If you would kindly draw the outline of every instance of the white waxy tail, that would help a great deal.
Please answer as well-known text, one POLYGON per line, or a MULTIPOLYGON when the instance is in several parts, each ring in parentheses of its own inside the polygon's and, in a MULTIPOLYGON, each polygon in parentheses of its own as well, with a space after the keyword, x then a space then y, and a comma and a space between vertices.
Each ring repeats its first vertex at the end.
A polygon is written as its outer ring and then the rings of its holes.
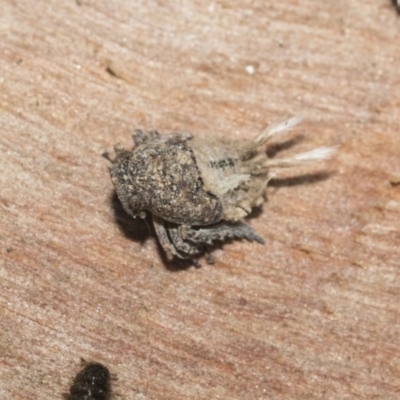
POLYGON ((324 160, 329 158, 336 152, 337 146, 331 147, 321 147, 308 152, 300 153, 296 155, 290 157, 284 158, 269 159, 265 162, 266 168, 282 168, 295 166, 318 161, 324 160))

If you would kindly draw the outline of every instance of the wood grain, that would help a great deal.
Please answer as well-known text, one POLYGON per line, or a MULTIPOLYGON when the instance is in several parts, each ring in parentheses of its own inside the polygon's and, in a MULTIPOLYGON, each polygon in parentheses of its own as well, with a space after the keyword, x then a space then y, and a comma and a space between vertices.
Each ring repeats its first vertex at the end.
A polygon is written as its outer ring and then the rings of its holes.
POLYGON ((0 398, 5 399, 61 399, 80 367, 80 357, 105 363, 119 378, 114 383, 114 399, 395 399, 400 397, 400 188, 392 179, 400 174, 400 20, 390 0, 286 1, 184 1, 2 0, 0 18, 0 210, 0 398), (286 171, 275 178, 267 192, 268 201, 250 223, 266 241, 265 246, 243 242, 228 243, 215 251, 216 264, 198 269, 166 263, 154 237, 142 221, 131 221, 118 206, 102 152, 118 141, 128 145, 134 128, 192 132, 205 137, 218 132, 236 140, 254 135, 266 125, 300 113, 306 122, 284 139, 288 145, 268 149, 279 157, 323 145, 340 145, 337 157, 328 163, 286 171))

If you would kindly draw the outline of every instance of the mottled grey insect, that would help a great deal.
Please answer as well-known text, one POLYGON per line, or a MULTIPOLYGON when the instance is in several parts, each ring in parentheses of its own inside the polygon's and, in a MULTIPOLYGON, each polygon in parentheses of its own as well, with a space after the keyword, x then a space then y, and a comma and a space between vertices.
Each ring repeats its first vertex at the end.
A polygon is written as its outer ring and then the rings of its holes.
POLYGON ((124 210, 133 217, 145 218, 147 213, 151 214, 157 236, 169 259, 176 257, 184 259, 192 259, 198 265, 196 258, 205 252, 207 261, 212 264, 212 258, 206 249, 215 242, 237 238, 264 243, 263 239, 243 220, 255 207, 261 206, 264 201, 264 191, 270 178, 269 171, 273 168, 289 167, 328 158, 333 153, 333 148, 320 148, 288 158, 270 159, 260 147, 274 136, 290 129, 298 122, 300 118, 293 118, 283 123, 272 125, 250 141, 232 141, 226 138, 209 137, 205 139, 198 138, 189 133, 176 133, 161 135, 156 131, 143 132, 139 130, 133 135, 134 147, 132 151, 127 150, 119 144, 114 146, 115 156, 111 157, 108 153, 103 153, 112 163, 110 170, 111 178, 124 210))
POLYGON ((70 393, 65 396, 66 400, 109 400, 111 395, 110 374, 108 369, 102 364, 95 362, 86 362, 82 360, 84 367, 76 376, 70 389, 70 393))

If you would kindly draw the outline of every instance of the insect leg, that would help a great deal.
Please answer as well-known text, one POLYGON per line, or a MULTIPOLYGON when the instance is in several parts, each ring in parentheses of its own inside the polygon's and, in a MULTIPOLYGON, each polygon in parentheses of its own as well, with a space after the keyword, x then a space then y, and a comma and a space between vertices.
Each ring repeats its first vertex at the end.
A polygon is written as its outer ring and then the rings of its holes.
POLYGON ((169 237, 166 229, 164 220, 162 218, 158 217, 153 214, 152 217, 154 227, 160 243, 166 253, 168 260, 172 260, 174 255, 179 258, 184 258, 177 250, 173 243, 171 241, 169 237))
POLYGON ((181 235, 178 226, 169 226, 167 227, 168 233, 174 245, 177 250, 185 255, 190 256, 192 256, 199 255, 202 251, 203 250, 199 244, 189 243, 184 240, 181 235))
POLYGON ((196 229, 189 226, 179 226, 180 235, 183 239, 194 243, 211 245, 215 241, 221 241, 228 238, 233 238, 246 239, 250 241, 256 241, 263 244, 264 240, 248 225, 241 221, 233 222, 221 221, 223 222, 200 229, 196 229))

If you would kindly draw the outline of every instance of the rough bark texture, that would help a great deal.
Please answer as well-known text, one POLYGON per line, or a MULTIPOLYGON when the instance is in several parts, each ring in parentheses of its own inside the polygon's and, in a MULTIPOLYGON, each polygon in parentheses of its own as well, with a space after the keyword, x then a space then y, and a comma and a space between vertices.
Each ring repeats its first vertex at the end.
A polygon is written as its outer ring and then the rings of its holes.
POLYGON ((104 363, 119 379, 113 383, 115 399, 398 399, 400 395, 400 123, 400 18, 390 0, 286 1, 191 1, 1 0, 0 21, 0 398, 5 399, 61 399, 80 367, 79 357, 104 363), (269 147, 270 153, 285 156, 322 145, 341 145, 337 156, 331 163, 285 171, 271 183, 263 209, 249 222, 266 241, 265 246, 243 242, 231 242, 215 252, 216 264, 198 269, 166 263, 153 236, 144 222, 126 217, 114 195, 103 151, 119 140, 128 146, 134 128, 157 128, 160 132, 187 131, 208 137, 218 132, 229 138, 251 137, 268 124, 300 113, 306 115, 306 122, 287 138, 286 146, 269 147))

